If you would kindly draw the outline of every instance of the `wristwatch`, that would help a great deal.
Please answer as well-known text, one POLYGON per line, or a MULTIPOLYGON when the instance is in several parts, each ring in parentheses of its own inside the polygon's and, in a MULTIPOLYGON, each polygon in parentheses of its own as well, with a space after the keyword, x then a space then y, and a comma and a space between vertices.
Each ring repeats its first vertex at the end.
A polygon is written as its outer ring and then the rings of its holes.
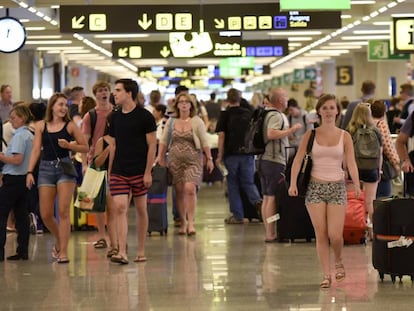
POLYGON ((22 23, 18 20, 12 17, 4 17, 0 19, 0 51, 6 53, 12 53, 17 51, 23 47, 25 43, 26 39, 26 32, 25 28, 22 23))

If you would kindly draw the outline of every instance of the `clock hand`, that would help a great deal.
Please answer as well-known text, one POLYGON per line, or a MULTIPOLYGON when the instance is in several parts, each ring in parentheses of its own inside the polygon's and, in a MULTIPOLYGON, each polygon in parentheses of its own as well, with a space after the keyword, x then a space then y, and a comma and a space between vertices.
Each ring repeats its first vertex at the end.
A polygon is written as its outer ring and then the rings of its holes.
POLYGON ((7 34, 6 38, 8 38, 9 37, 10 29, 7 30, 7 34))

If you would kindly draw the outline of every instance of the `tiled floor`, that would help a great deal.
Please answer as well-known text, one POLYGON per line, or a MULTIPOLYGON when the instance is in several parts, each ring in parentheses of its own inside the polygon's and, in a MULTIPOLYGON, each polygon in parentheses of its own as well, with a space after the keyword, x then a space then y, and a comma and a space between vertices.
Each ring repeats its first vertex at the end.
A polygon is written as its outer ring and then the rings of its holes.
MULTIPOLYGON (((94 232, 73 232, 70 242, 70 262, 67 266, 54 263, 50 255, 53 243, 49 234, 31 236, 31 252, 29 261, 0 263, 0 310, 244 310, 342 310, 414 310, 414 290, 408 277, 401 283, 392 284, 388 276, 383 284, 378 281, 378 276, 371 264, 371 246, 347 246, 344 250, 344 261, 347 271, 347 278, 342 284, 335 284, 329 291, 320 291, 318 285, 321 279, 314 243, 301 242, 292 244, 264 244, 261 224, 235 225, 224 225, 223 219, 227 214, 227 203, 219 187, 204 187, 200 190, 197 217, 197 235, 193 237, 179 236, 170 224, 168 236, 160 236, 155 232, 147 241, 148 262, 121 266, 109 262, 105 256, 105 250, 94 250, 92 243, 97 238, 94 232)), ((136 247, 134 231, 134 210, 130 209, 130 220, 129 247, 133 255, 136 247)), ((6 254, 12 254, 14 247, 14 234, 9 234, 6 254)))

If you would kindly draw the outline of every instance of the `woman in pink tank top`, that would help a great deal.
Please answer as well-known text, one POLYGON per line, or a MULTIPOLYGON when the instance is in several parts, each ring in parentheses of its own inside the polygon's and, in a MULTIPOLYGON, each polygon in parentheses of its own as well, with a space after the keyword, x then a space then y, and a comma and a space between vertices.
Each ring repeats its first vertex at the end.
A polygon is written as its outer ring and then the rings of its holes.
MULTIPOLYGON (((330 245, 333 249, 335 264, 335 278, 338 283, 345 279, 345 270, 342 262, 343 232, 346 204, 346 194, 344 172, 343 167, 347 166, 351 177, 354 183, 356 196, 361 195, 358 172, 355 160, 352 139, 350 135, 336 126, 335 122, 339 115, 341 110, 334 95, 326 94, 319 98, 316 108, 317 113, 320 119, 320 125, 315 131, 315 138, 311 155, 314 163, 311 174, 311 180, 306 195, 305 202, 315 231, 317 252, 323 272, 323 279, 320 285, 320 289, 326 289, 331 287, 330 245)), ((291 174, 291 184, 288 191, 290 196, 298 196, 297 178, 311 132, 310 130, 304 135, 293 163, 291 174)))

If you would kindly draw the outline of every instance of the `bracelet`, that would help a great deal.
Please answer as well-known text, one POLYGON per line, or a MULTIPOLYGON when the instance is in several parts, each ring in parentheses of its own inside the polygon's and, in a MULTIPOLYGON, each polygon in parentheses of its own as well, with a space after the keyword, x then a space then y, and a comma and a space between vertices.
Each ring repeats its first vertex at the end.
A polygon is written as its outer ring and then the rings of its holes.
POLYGON ((33 171, 28 171, 27 174, 32 174, 33 176, 33 171))
POLYGON ((213 159, 213 157, 207 157, 209 158, 207 159, 212 161, 213 159))

